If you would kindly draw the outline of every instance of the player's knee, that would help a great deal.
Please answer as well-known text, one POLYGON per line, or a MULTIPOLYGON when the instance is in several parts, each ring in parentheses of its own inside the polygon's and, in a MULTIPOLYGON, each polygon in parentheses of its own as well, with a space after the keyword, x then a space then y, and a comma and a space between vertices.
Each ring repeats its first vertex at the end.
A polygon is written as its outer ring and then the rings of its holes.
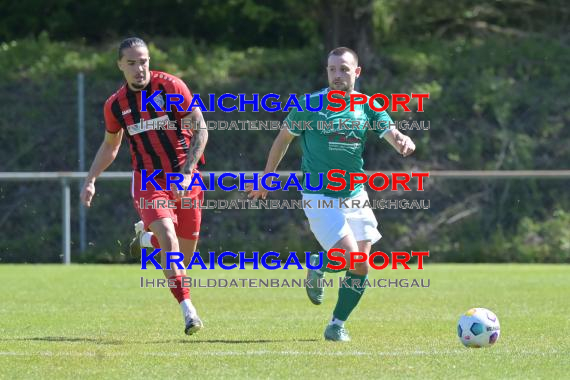
POLYGON ((367 260, 366 262, 361 262, 355 263, 354 270, 350 272, 352 272, 358 275, 367 275, 369 272, 370 267, 367 260))
POLYGON ((170 245, 173 245, 176 241, 176 245, 178 245, 177 241, 177 237, 174 228, 166 228, 157 236, 159 240, 163 240, 167 241, 170 245))
POLYGON ((168 220, 159 220, 152 223, 150 227, 152 231, 161 243, 161 247, 163 246, 163 242, 166 243, 164 246, 169 247, 178 247, 178 240, 174 226, 171 222, 169 224, 168 220))

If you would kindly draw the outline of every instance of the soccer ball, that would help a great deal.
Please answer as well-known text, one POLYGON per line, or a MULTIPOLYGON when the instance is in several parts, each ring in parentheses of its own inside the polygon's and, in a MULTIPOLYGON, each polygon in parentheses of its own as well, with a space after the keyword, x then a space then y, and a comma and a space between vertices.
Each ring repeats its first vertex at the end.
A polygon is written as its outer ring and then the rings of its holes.
POLYGON ((500 334, 500 325, 497 316, 490 310, 483 308, 472 308, 466 312, 460 317, 457 330, 460 341, 467 347, 477 347, 475 348, 490 346, 497 342, 500 334))

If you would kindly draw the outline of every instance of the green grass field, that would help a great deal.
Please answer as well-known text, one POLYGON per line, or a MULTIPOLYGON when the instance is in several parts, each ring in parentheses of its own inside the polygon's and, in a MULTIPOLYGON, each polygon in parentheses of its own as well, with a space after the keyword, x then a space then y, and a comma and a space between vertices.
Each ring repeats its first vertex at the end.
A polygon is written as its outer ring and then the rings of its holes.
MULTIPOLYGON (((141 270, 134 266, 56 265, 0 265, 0 378, 146 378, 150 377, 271 378, 564 378, 570 377, 570 265, 428 265, 424 271, 384 271, 373 273, 371 278, 430 278, 430 288, 370 288, 346 325, 354 341, 344 344, 325 342, 321 336, 337 298, 337 289, 328 288, 324 305, 314 306, 307 300, 304 288, 256 289, 195 288, 192 294, 206 328, 192 337, 184 336, 181 312, 167 289, 140 289, 141 270), (501 337, 494 347, 483 349, 464 349, 456 335, 456 323, 461 313, 474 306, 486 307, 497 313, 501 323, 501 337)), ((197 271, 189 273, 193 278, 304 278, 304 272, 295 270, 257 271, 197 271)), ((161 272, 153 270, 143 273, 148 278, 161 278, 161 272)))

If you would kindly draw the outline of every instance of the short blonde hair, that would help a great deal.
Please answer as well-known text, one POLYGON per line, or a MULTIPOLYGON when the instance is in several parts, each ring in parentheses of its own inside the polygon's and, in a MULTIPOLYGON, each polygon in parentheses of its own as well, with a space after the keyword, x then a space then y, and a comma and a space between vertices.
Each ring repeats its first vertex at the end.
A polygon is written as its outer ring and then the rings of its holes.
POLYGON ((350 53, 354 58, 357 66, 358 64, 358 56, 355 51, 347 47, 338 47, 334 49, 329 53, 327 58, 333 55, 337 56, 341 56, 346 53, 350 53))

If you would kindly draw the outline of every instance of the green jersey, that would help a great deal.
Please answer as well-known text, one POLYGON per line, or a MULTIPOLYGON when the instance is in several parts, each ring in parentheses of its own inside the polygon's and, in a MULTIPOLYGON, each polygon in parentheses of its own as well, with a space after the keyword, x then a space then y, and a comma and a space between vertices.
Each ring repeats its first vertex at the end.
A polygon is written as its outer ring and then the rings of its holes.
MULTIPOLYGON (((321 194, 331 197, 351 197, 356 195, 362 190, 362 184, 357 184, 352 192, 349 187, 350 173, 364 173, 363 166, 364 162, 362 157, 368 130, 370 130, 380 138, 391 129, 393 121, 386 112, 379 112, 372 110, 368 104, 369 95, 365 104, 355 104, 354 111, 350 111, 350 100, 346 99, 346 108, 342 111, 333 111, 327 110, 327 106, 338 107, 339 103, 330 103, 327 99, 328 88, 310 95, 310 106, 313 110, 319 106, 321 96, 323 105, 319 112, 308 111, 306 101, 300 103, 303 112, 299 112, 296 108, 292 109, 284 122, 290 133, 301 138, 302 149, 303 193, 310 194, 321 194), (331 190, 326 188, 329 183, 334 186, 339 186, 338 182, 331 182, 327 180, 327 172, 333 169, 346 170, 345 178, 347 185, 345 189, 338 191, 331 190), (308 190, 306 181, 308 173, 310 178, 309 186, 315 188, 320 184, 319 173, 322 173, 322 188, 318 190, 308 190)), ((333 177, 342 177, 339 173, 333 177)), ((382 107, 375 102, 377 108, 382 107)))

